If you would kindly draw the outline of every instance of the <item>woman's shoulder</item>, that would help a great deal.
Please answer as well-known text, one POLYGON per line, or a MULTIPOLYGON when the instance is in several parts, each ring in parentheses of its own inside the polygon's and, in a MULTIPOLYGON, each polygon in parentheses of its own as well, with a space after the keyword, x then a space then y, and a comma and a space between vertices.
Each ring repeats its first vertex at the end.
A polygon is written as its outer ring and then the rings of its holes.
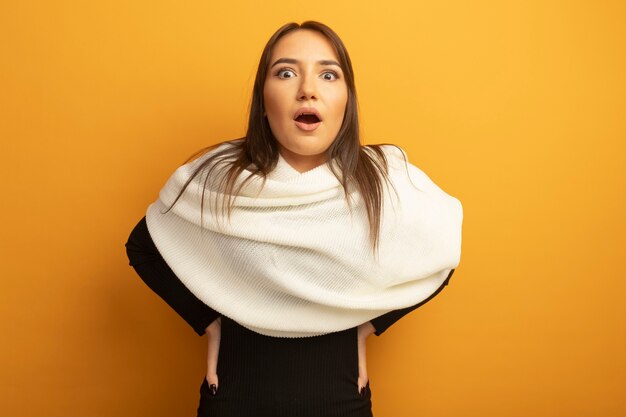
POLYGON ((194 154, 186 161, 184 165, 202 163, 214 155, 223 155, 227 157, 237 153, 235 149, 240 149, 244 139, 240 138, 238 139, 233 139, 227 140, 213 144, 201 149, 194 154))
POLYGON ((390 143, 380 143, 378 144, 369 144, 362 147, 367 153, 374 157, 380 159, 382 156, 388 165, 389 164, 394 167, 399 167, 398 163, 401 162, 402 164, 409 163, 408 155, 402 147, 398 145, 390 143))
POLYGON ((374 149, 378 148, 384 154, 389 168, 389 175, 393 180, 409 178, 412 184, 417 188, 423 191, 428 191, 440 194, 446 194, 442 188, 438 186, 435 182, 426 172, 416 165, 410 162, 407 152, 401 146, 389 143, 383 143, 374 145, 366 145, 369 151, 377 153, 374 149))
POLYGON ((239 139, 232 139, 213 144, 199 150, 192 155, 175 170, 175 174, 181 175, 186 177, 192 173, 194 173, 199 169, 204 169, 217 164, 227 162, 236 159, 238 156, 238 150, 235 148, 240 148, 241 143, 239 139))
POLYGON ((210 145, 196 152, 180 165, 179 164, 167 181, 166 185, 178 189, 186 188, 187 183, 193 181, 199 183, 206 179, 205 173, 210 172, 212 176, 215 168, 219 168, 217 172, 221 171, 222 165, 230 160, 237 157, 237 152, 234 148, 239 145, 237 138, 210 145))

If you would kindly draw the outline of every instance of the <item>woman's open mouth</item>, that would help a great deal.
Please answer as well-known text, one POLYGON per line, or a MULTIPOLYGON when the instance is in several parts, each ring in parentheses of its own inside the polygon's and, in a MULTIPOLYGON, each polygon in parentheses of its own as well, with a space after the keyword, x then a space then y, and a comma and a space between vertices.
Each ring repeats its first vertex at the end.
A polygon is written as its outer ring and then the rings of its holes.
POLYGON ((310 113, 306 113, 300 115, 294 119, 296 126, 300 129, 304 131, 312 131, 316 129, 321 123, 321 121, 317 115, 310 113))

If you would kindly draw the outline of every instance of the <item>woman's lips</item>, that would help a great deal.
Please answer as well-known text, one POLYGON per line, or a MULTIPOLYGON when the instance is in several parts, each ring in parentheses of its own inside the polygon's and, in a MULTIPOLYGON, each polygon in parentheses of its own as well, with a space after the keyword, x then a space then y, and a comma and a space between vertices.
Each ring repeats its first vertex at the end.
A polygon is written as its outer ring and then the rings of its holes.
POLYGON ((314 130, 318 128, 321 123, 321 121, 319 121, 315 123, 306 123, 295 120, 294 121, 297 127, 301 130, 309 132, 314 130))

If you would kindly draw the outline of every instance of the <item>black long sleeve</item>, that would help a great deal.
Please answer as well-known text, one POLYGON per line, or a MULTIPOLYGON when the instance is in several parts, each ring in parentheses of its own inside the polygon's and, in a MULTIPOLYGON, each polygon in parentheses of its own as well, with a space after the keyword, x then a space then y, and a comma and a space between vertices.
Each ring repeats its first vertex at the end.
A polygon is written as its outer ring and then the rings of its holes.
POLYGON ((203 335, 207 326, 220 316, 220 313, 200 301, 178 278, 167 264, 157 249, 149 233, 144 216, 135 227, 131 233, 125 246, 128 257, 131 265, 143 281, 187 322, 198 335, 203 335))
POLYGON ((374 334, 378 337, 393 324, 407 314, 426 303, 437 295, 448 283, 455 270, 456 269, 452 269, 446 279, 438 289, 434 293, 424 300, 414 306, 410 306, 405 308, 391 311, 374 319, 370 320, 376 330, 374 334))

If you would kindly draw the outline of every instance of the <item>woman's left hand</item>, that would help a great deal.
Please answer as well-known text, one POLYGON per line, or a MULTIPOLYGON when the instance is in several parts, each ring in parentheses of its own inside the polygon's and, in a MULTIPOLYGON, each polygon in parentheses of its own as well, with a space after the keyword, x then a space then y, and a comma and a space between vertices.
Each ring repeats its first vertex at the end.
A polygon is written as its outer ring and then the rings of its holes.
POLYGON ((364 396, 365 390, 368 380, 366 354, 366 341, 368 337, 376 331, 376 330, 370 321, 358 326, 358 366, 359 370, 358 385, 358 390, 362 397, 364 396))

